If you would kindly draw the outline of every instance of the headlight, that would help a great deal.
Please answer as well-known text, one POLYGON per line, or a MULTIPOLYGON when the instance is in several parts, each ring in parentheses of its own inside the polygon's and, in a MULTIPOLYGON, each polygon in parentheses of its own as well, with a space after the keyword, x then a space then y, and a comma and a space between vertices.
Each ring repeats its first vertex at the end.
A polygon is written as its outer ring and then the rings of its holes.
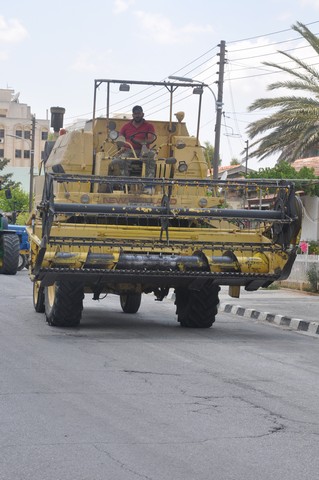
POLYGON ((205 198, 201 198, 198 203, 200 207, 206 207, 208 202, 207 203, 207 199, 205 198))
POLYGON ((111 130, 109 133, 109 139, 112 140, 116 140, 118 137, 119 136, 117 131, 115 130, 111 130))
POLYGON ((181 173, 183 173, 187 171, 188 167, 185 161, 180 161, 178 167, 178 171, 181 173))
POLYGON ((83 194, 80 199, 81 203, 86 204, 88 204, 90 202, 90 198, 88 194, 83 194))

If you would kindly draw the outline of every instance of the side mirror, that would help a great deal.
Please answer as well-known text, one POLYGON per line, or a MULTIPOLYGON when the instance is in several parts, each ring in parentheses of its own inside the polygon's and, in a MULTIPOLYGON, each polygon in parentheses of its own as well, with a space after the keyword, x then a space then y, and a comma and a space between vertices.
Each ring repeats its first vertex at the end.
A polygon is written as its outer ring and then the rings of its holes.
POLYGON ((5 190, 5 195, 6 199, 12 199, 12 196, 11 189, 9 188, 5 190))
POLYGON ((109 121, 108 125, 108 129, 111 131, 116 130, 116 122, 111 120, 112 121, 109 121))
POLYGON ((169 125, 167 128, 170 133, 175 133, 176 131, 176 126, 173 122, 170 127, 169 125))

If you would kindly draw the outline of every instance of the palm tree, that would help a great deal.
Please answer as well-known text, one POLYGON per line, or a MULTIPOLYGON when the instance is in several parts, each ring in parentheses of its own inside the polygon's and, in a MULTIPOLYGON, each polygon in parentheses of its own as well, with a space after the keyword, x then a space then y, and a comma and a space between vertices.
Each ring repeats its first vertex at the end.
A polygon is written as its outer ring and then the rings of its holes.
MULTIPOLYGON (((295 63, 291 68, 269 62, 263 62, 263 64, 289 74, 292 80, 275 82, 267 86, 268 90, 276 90, 283 88, 293 91, 303 91, 306 96, 281 96, 273 98, 259 98, 249 106, 249 111, 270 109, 276 109, 274 113, 250 124, 247 129, 248 135, 251 139, 259 138, 250 145, 250 157, 258 157, 261 161, 268 156, 278 153, 278 162, 284 160, 291 163, 298 158, 302 158, 312 148, 318 148, 319 142, 319 72, 305 62, 286 52, 280 51, 278 52, 295 63)), ((300 34, 319 55, 319 39, 303 24, 299 22, 291 28, 300 34)))

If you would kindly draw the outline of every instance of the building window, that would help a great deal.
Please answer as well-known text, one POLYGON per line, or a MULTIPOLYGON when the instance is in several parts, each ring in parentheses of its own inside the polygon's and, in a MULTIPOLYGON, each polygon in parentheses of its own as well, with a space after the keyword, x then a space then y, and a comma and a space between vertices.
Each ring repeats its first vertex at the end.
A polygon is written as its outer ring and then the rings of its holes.
POLYGON ((24 131, 24 138, 26 139, 30 139, 31 137, 31 132, 29 131, 24 131))
POLYGON ((22 130, 16 130, 15 134, 17 137, 21 137, 22 139, 22 130))
POLYGON ((25 159, 29 159, 30 157, 30 150, 24 150, 24 157, 25 159))
POLYGON ((22 158, 22 151, 20 149, 16 149, 15 152, 15 157, 18 158, 22 158))
POLYGON ((4 149, 0 149, 0 158, 4 158, 4 149))
POLYGON ((48 132, 44 131, 41 132, 41 137, 43 141, 48 139, 48 132))
POLYGON ((4 138, 5 132, 5 130, 4 129, 0 129, 0 138, 4 138))

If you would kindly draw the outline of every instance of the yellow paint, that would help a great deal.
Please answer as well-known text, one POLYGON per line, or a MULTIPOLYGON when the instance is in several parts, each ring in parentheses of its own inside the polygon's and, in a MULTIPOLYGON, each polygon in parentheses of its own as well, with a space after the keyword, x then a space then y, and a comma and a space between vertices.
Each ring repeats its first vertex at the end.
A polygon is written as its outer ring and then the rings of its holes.
MULTIPOLYGON (((55 215, 49 236, 59 244, 49 240, 41 267, 69 267, 77 269, 102 264, 105 270, 115 269, 122 253, 161 254, 191 256, 200 251, 207 260, 211 272, 233 271, 244 274, 272 274, 282 271, 288 259, 288 254, 281 250, 280 246, 274 247, 267 235, 271 224, 266 222, 244 223, 239 224, 223 219, 203 219, 201 203, 207 208, 215 208, 221 206, 225 200, 225 193, 235 190, 230 181, 221 189, 212 184, 200 185, 201 180, 207 180, 208 167, 203 148, 197 144, 196 138, 189 135, 180 111, 176 122, 153 121, 157 136, 154 154, 157 179, 177 179, 170 189, 170 212, 180 220, 179 209, 188 208, 196 215, 190 219, 190 227, 168 227, 168 240, 165 231, 158 226, 139 225, 138 213, 142 219, 151 213, 153 207, 161 206, 164 194, 168 196, 168 186, 157 185, 151 195, 143 190, 148 178, 137 176, 135 185, 126 185, 123 190, 111 190, 97 183, 92 186, 90 181, 54 183, 54 203, 80 204, 84 201, 91 205, 97 204, 117 207, 135 206, 137 215, 131 219, 133 224, 136 219, 136 225, 115 225, 110 221, 90 223, 84 219, 94 218, 85 216, 76 224, 81 215, 75 215, 73 224, 66 214, 55 215), (234 261, 227 266, 219 257, 225 256, 229 251, 234 261), (182 179, 191 180, 190 184, 177 184, 182 179), (167 163, 166 158, 177 159, 167 163), (182 144, 186 145, 182 149, 176 148, 182 144)), ((95 153, 95 174, 107 179, 110 164, 118 154, 117 144, 109 136, 108 123, 104 117, 95 120, 93 132, 80 130, 61 135, 57 140, 46 166, 48 172, 54 165, 61 165, 66 173, 72 175, 90 175, 93 168, 93 149, 95 153)), ((41 246, 42 232, 42 214, 40 208, 36 214, 34 228, 30 224, 27 229, 31 242, 31 266, 34 267, 41 246)), ((41 201, 44 177, 35 178, 35 202, 39 205, 41 201)), ((128 118, 114 119, 117 132, 128 118)), ((233 285, 230 290, 233 296, 239 295, 240 286, 233 285)), ((142 172, 146 172, 145 157, 142 161, 142 172)), ((248 194, 248 188, 235 188, 248 194)), ((179 266, 182 271, 186 265, 182 261, 179 266)), ((259 196, 259 187, 255 187, 259 196)))

